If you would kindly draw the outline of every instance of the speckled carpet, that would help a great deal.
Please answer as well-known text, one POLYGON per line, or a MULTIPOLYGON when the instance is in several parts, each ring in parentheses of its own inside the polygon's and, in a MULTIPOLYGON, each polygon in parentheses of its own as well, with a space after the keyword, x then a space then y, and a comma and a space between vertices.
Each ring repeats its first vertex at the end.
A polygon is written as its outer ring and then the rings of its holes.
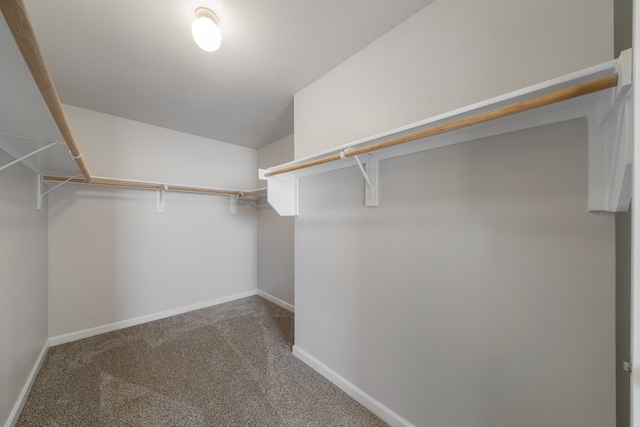
POLYGON ((16 426, 385 426, 385 423, 292 355, 293 331, 293 314, 259 297, 255 296, 50 348, 16 426))

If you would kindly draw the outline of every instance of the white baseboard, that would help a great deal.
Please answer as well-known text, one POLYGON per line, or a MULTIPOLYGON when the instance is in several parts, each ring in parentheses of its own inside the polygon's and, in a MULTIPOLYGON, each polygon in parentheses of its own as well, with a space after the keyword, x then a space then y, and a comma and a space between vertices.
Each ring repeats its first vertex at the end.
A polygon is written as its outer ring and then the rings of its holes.
POLYGON ((257 294, 258 295, 279 306, 293 313, 295 313, 295 306, 280 299, 272 295, 258 289, 257 294))
POLYGON ((5 424, 5 427, 11 427, 15 425, 24 406, 31 389, 40 370, 50 344, 49 340, 47 339, 44 344, 42 349, 34 365, 12 410, 5 424))
POLYGON ((394 427, 415 427, 415 426, 372 397, 337 373, 298 346, 294 345, 293 350, 294 355, 334 384, 354 399, 390 425, 394 427))
POLYGON ((201 302, 194 304, 147 315, 92 328, 82 330, 52 337, 49 340, 51 346, 54 346, 117 330, 180 314, 220 304, 256 295, 258 290, 251 290, 211 300, 201 302))

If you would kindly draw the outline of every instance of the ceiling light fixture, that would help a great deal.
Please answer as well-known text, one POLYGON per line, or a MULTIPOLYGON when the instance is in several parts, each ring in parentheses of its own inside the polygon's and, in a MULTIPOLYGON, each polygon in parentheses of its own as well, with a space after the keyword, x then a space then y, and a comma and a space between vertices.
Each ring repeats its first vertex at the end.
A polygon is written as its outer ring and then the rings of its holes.
POLYGON ((217 15, 209 9, 201 7, 195 10, 196 19, 192 25, 192 35, 197 45, 202 49, 208 52, 212 52, 218 49, 221 43, 221 33, 218 24, 219 21, 217 15))

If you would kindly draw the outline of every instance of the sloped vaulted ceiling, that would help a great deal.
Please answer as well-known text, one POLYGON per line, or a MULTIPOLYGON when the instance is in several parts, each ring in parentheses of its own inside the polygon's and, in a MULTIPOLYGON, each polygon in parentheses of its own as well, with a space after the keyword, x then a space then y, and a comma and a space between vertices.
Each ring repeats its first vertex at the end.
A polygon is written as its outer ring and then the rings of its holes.
POLYGON ((431 0, 398 0, 393 2, 377 0, 322 1, 316 0, 185 0, 121 0, 99 1, 73 0, 25 0, 26 6, 63 103, 257 149, 293 132, 293 95, 298 91, 433 1, 431 0), (190 29, 195 9, 201 5, 218 12, 223 39, 221 48, 212 54, 200 50, 192 40, 190 29))

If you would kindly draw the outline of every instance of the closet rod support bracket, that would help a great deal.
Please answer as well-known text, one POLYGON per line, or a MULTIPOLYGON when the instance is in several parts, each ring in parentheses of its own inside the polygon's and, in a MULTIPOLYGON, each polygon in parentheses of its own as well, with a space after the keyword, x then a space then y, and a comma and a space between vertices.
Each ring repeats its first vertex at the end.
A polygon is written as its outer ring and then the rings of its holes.
POLYGON ((53 187, 48 189, 47 191, 43 191, 44 187, 44 175, 41 171, 41 173, 37 175, 37 210, 42 210, 44 196, 48 194, 67 183, 80 176, 79 174, 73 175, 75 176, 70 177, 63 181, 59 184, 53 187))
POLYGON ((160 189, 156 190, 156 200, 157 198, 156 211, 158 213, 164 213, 165 211, 165 192, 168 191, 168 185, 164 184, 162 189, 160 189))
MULTIPOLYGON (((378 207, 378 160, 374 158, 374 156, 368 153, 364 153, 363 155, 366 159, 363 163, 357 155, 348 156, 353 157, 365 181, 365 207, 378 207)), ((339 153, 340 158, 344 160, 347 158, 347 152, 354 150, 350 148, 344 150, 339 153)))
MULTIPOLYGON (((368 186, 371 187, 372 183, 363 165, 358 156, 359 155, 354 155, 353 157, 356 162, 356 163, 368 186)), ((347 149, 340 152, 339 155, 342 160, 346 159, 346 153, 353 150, 354 149, 347 149)), ((366 154, 364 155, 371 156, 367 154, 366 154)))
POLYGON ((618 83, 614 90, 608 92, 602 93, 597 103, 598 125, 602 126, 611 121, 611 116, 617 114, 620 109, 624 108, 624 104, 626 103, 633 84, 632 74, 633 60, 633 53, 631 48, 621 52, 617 61, 615 69, 618 76, 618 83))
POLYGON ((379 160, 372 155, 366 154, 365 167, 369 180, 370 185, 365 186, 365 207, 379 207, 379 160))
POLYGON ((239 197, 239 195, 235 194, 231 195, 230 196, 230 214, 235 215, 237 212, 237 204, 239 197))
POLYGON ((41 211, 43 208, 43 194, 42 196, 44 183, 43 180, 43 175, 44 174, 40 173, 37 176, 37 201, 36 199, 37 206, 36 206, 38 211, 41 211))
POLYGON ((259 169, 258 174, 258 179, 267 181, 267 203, 281 216, 297 216, 299 212, 298 197, 298 176, 294 173, 283 173, 271 176, 266 175, 269 171, 265 169, 259 169))
POLYGON ((632 191, 633 125, 633 98, 630 90, 633 84, 632 77, 632 70, 633 52, 629 49, 621 52, 616 64, 616 72, 618 76, 618 84, 611 90, 602 93, 588 115, 589 161, 589 182, 588 207, 589 211, 623 212, 629 209, 632 191))

